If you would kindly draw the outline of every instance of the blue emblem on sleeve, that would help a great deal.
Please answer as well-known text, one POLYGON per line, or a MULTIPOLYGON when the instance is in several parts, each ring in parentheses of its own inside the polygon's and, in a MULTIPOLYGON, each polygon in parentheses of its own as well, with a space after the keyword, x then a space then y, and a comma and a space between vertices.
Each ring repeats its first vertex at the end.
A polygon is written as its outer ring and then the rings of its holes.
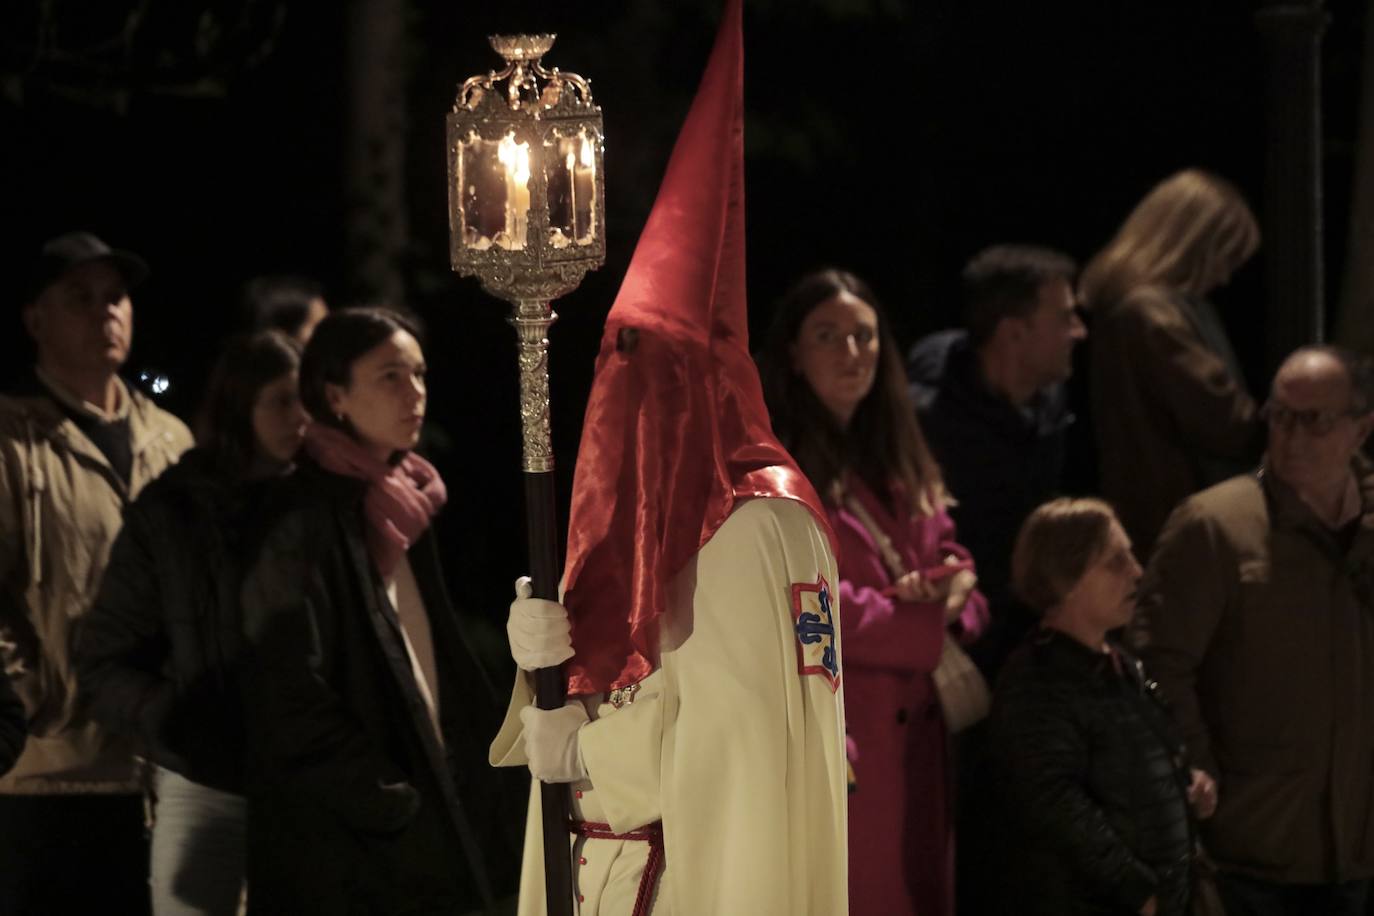
POLYGON ((819 576, 815 584, 795 583, 791 586, 792 611, 797 642, 799 672, 803 675, 819 675, 825 678, 833 691, 838 688, 840 677, 839 644, 831 590, 823 576, 819 576))

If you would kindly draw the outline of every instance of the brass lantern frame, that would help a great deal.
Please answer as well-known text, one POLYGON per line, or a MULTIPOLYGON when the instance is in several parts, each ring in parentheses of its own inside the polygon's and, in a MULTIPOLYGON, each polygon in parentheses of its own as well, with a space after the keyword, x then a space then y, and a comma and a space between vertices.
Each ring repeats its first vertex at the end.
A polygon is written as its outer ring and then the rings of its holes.
POLYGON ((577 75, 544 68, 538 59, 553 44, 553 35, 493 36, 490 44, 508 60, 504 69, 468 79, 461 87, 447 123, 451 265, 460 275, 478 277, 487 292, 511 302, 539 299, 552 300, 576 288, 586 273, 604 263, 606 247, 604 223, 604 137, 601 110, 593 101, 588 81, 577 75), (528 232, 525 248, 512 250, 494 246, 481 250, 465 245, 459 167, 460 147, 474 135, 482 140, 498 143, 509 134, 539 154, 530 171, 528 232), (551 157, 543 155, 555 137, 575 137, 584 130, 594 154, 594 199, 591 210, 599 224, 587 245, 574 242, 560 249, 551 241, 548 194, 551 157), (503 93, 496 84, 509 81, 503 93))
POLYGON ((589 82, 580 76, 542 67, 540 59, 552 46, 556 35, 491 36, 491 45, 507 62, 504 69, 466 79, 446 120, 451 262, 458 275, 477 277, 486 291, 511 303, 519 342, 520 387, 525 472, 551 472, 554 466, 550 429, 547 359, 549 328, 557 318, 550 301, 575 289, 587 272, 605 262, 604 176, 604 137, 601 110, 593 101, 589 82), (467 244, 461 165, 462 147, 473 138, 498 143, 507 136, 527 145, 532 158, 528 182, 529 208, 524 248, 510 249, 494 245, 481 250, 467 244), (545 154, 554 139, 582 134, 590 140, 593 153, 593 198, 591 212, 598 225, 589 242, 557 247, 549 234, 548 175, 554 158, 545 154))
MULTIPOLYGON (((560 568, 550 420, 548 332, 556 318, 551 301, 577 287, 587 272, 600 266, 605 260, 604 139, 601 113, 584 78, 543 67, 539 59, 553 46, 554 35, 492 36, 491 46, 506 59, 505 69, 466 79, 446 120, 451 256, 452 267, 459 275, 477 277, 486 291, 513 304, 511 322, 517 330, 529 566, 534 597, 556 599, 560 568), (471 194, 482 230, 491 230, 494 200, 478 194, 478 183, 490 191, 494 177, 475 175, 471 192, 463 181, 465 150, 473 138, 495 144, 505 177, 505 228, 473 236, 482 246, 469 244, 465 195, 471 194), (566 168, 569 236, 550 227, 549 175, 553 168, 566 168), (587 236, 579 236, 579 169, 590 170, 591 192, 587 236), (576 159, 564 159, 559 138, 578 138, 576 159), (504 138, 528 145, 524 154, 508 149, 510 160, 499 156, 504 138), (527 203, 522 223, 510 201, 515 192, 517 205, 527 203), (526 162, 529 166, 523 189, 517 182, 526 162), (581 160, 586 149, 593 151, 591 164, 581 160)), ((568 802, 566 786, 540 784, 540 804, 543 829, 546 909, 549 916, 573 916, 571 864, 567 840, 568 802)), ((541 710, 559 709, 565 701, 566 682, 558 666, 535 671, 536 703, 541 710)), ((480 144, 471 161, 491 166, 490 149, 480 144)))

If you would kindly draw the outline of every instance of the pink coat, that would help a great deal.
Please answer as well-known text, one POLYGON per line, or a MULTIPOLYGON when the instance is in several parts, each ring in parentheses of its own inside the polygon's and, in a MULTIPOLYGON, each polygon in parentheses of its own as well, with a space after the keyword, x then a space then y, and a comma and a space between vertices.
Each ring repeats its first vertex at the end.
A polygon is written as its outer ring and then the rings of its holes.
MULTIPOLYGON (((856 783, 849 805, 850 916, 949 916, 953 913, 953 825, 945 726, 930 675, 938 664, 945 632, 943 603, 907 603, 880 593, 894 581, 864 523, 844 508, 829 508, 837 543, 846 719, 856 783)), ((968 560, 968 552, 954 541, 956 527, 943 509, 930 517, 896 513, 853 476, 846 484, 913 571, 941 565, 949 553, 968 560)), ((955 626, 969 642, 985 627, 988 612, 982 595, 974 591, 955 626)))

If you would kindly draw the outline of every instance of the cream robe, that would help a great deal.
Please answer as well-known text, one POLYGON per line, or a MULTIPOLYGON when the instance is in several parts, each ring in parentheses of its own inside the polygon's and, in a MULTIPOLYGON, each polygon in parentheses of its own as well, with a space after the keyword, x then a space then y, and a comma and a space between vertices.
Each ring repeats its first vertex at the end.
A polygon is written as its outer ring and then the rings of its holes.
MULTIPOLYGON (((823 577, 830 587, 836 653, 840 649, 836 567, 824 534, 804 505, 786 499, 754 499, 742 503, 672 583, 661 638, 661 667, 643 681, 634 701, 617 710, 599 696, 585 699, 594 720, 580 731, 579 742, 589 781, 574 784, 574 818, 608 823, 620 834, 661 819, 664 828, 665 866, 652 910, 655 916, 842 916, 847 913, 846 775, 842 690, 821 673, 803 673, 793 609, 794 585, 813 586, 823 577)), ((646 842, 569 839, 581 916, 628 916, 649 849, 646 842)), ((542 836, 536 794, 532 792, 521 883, 520 916, 544 915, 542 836)), ((525 764, 518 711, 532 699, 528 677, 518 676, 506 720, 490 751, 493 765, 525 764)))

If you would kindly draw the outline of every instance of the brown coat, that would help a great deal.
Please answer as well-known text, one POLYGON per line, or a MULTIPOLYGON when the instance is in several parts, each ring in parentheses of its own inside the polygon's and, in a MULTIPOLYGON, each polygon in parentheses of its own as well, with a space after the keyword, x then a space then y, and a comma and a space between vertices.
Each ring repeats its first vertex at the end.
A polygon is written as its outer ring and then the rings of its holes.
POLYGON ((1283 484, 1265 473, 1234 478, 1190 498, 1170 517, 1145 576, 1140 631, 1144 660, 1172 704, 1194 762, 1218 778, 1219 806, 1214 817, 1202 824, 1207 848, 1223 867, 1266 880, 1284 883, 1322 883, 1374 877, 1374 475, 1361 466, 1363 512, 1348 548, 1283 484))
POLYGON ((129 422, 134 456, 127 489, 98 449, 47 396, 0 397, 0 658, 26 708, 30 738, 14 769, 0 780, 0 794, 35 794, 136 791, 131 745, 108 735, 78 711, 75 673, 71 658, 72 624, 89 610, 99 587, 112 542, 121 527, 124 506, 192 444, 187 426, 132 390, 129 422))
POLYGON ((1157 287, 1142 287, 1094 314, 1091 335, 1090 389, 1103 496, 1114 505, 1139 557, 1146 558, 1169 512, 1187 496, 1241 469, 1259 456, 1263 432, 1255 403, 1223 357, 1204 340, 1197 317, 1180 293, 1157 287), (1210 477, 1205 466, 1209 459, 1241 462, 1223 474, 1210 477))

